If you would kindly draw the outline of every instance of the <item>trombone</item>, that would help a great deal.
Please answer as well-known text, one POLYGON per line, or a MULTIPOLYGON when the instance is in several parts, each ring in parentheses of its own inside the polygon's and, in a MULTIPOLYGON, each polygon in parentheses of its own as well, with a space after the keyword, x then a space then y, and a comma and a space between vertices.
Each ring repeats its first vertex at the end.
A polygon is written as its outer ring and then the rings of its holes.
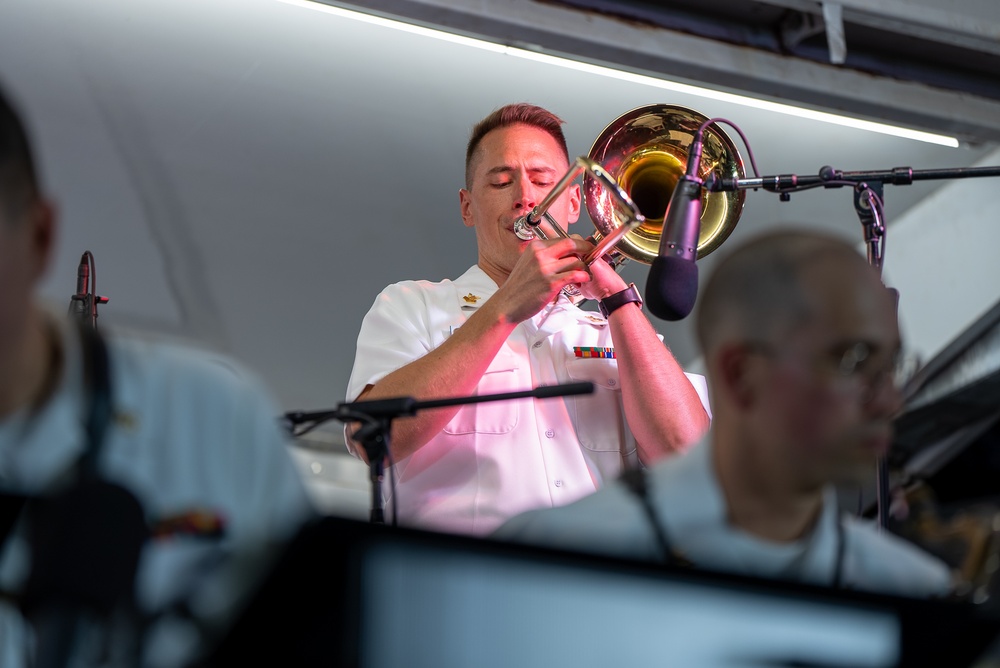
MULTIPOLYGON (((588 157, 579 156, 569 170, 538 205, 529 213, 515 221, 514 232, 521 240, 530 240, 538 237, 542 239, 569 238, 569 234, 546 212, 556 200, 580 174, 585 172, 591 177, 597 179, 614 198, 626 219, 606 236, 602 236, 591 251, 582 259, 588 266, 601 257, 612 252, 615 245, 630 231, 643 224, 646 219, 629 195, 601 165, 588 157)), ((616 252, 612 258, 613 266, 619 266, 614 263, 623 257, 616 252)))
MULTIPOLYGON (((606 254, 614 267, 619 268, 628 258, 649 265, 657 257, 664 219, 674 188, 685 173, 691 144, 699 127, 708 119, 703 114, 683 106, 656 104, 633 109, 613 120, 596 139, 588 155, 578 157, 569 170, 537 206, 515 222, 515 233, 523 240, 568 237, 566 231, 547 213, 548 207, 585 171, 583 194, 588 213, 596 229, 593 236, 597 245, 583 260, 589 265, 606 254)), ((703 189, 701 224, 698 245, 698 259, 719 248, 737 225, 745 200, 745 191, 712 192, 703 189)), ((745 170, 742 157, 729 136, 713 123, 705 130, 699 175, 703 178, 712 173, 723 178, 745 178, 745 170)))

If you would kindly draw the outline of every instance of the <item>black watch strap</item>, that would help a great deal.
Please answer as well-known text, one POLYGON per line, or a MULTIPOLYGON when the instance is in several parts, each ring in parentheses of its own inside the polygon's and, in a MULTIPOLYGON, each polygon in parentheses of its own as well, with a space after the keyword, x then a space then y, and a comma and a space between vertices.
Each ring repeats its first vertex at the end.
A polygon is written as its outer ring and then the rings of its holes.
POLYGON ((598 301, 598 307, 603 316, 607 318, 617 309, 629 303, 637 303, 641 310, 642 302, 639 292, 633 282, 627 288, 598 301))

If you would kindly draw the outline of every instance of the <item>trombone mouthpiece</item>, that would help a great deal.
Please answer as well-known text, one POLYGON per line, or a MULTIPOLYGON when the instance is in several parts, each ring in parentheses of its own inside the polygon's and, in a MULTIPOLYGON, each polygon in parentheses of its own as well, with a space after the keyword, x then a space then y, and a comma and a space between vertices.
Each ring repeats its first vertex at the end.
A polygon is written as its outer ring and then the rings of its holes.
POLYGON ((534 231, 535 226, 530 224, 528 221, 528 216, 526 215, 517 219, 514 224, 514 231, 517 237, 522 240, 527 241, 535 239, 536 235, 534 231))

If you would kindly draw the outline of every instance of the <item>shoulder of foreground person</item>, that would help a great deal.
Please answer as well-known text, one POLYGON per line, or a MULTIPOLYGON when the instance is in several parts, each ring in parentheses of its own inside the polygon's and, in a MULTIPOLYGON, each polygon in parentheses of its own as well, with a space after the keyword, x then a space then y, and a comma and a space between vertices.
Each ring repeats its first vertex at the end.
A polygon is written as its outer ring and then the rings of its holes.
POLYGON ((946 596, 953 590, 953 575, 945 563, 904 539, 887 532, 879 532, 875 526, 868 522, 850 517, 845 519, 847 551, 845 567, 847 571, 847 584, 852 587, 894 595, 921 598, 946 596))
POLYGON ((270 392, 254 372, 227 355, 189 345, 127 335, 107 334, 112 372, 112 389, 116 423, 125 429, 118 436, 133 443, 121 452, 141 453, 147 467, 141 475, 134 464, 116 462, 128 475, 155 487, 161 483, 160 473, 186 471, 195 473, 203 495, 240 505, 239 516, 258 515, 280 525, 291 519, 312 517, 314 510, 288 448, 292 440, 280 424, 280 411, 270 392))
POLYGON ((655 556, 655 542, 641 505, 623 483, 615 481, 599 491, 566 506, 530 511, 510 519, 490 536, 494 540, 618 557, 645 559, 655 556))

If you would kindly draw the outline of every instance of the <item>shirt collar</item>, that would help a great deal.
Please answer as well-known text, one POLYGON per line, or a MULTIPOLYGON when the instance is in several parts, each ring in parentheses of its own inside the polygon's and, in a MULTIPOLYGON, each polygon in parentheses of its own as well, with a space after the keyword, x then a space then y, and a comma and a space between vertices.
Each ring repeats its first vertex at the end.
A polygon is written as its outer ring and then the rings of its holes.
POLYGON ((477 265, 473 265, 463 274, 453 281, 456 291, 456 295, 459 307, 464 310, 476 310, 498 290, 497 284, 477 265))
POLYGON ((55 387, 45 403, 33 413, 26 409, 0 422, 0 487, 6 490, 35 489, 49 485, 83 447, 85 442, 81 425, 85 418, 85 393, 79 337, 75 324, 63 315, 56 315, 47 308, 46 316, 55 324, 62 348, 62 370, 55 387))
MULTIPOLYGON (((683 513, 665 513, 661 519, 671 540, 693 546, 698 553, 702 552, 722 554, 727 549, 736 549, 732 536, 740 536, 736 542, 763 545, 767 542, 728 526, 726 502, 717 478, 712 458, 712 447, 710 433, 685 454, 652 471, 656 478, 653 488, 656 507, 684 507, 683 513), (684 541, 675 537, 684 535, 684 541)), ((805 551, 805 558, 797 568, 798 576, 808 581, 823 582, 832 581, 837 551, 839 512, 835 488, 831 485, 823 489, 823 505, 816 523, 808 534, 795 543, 805 551)), ((709 561, 716 561, 717 557, 711 557, 709 561)))

